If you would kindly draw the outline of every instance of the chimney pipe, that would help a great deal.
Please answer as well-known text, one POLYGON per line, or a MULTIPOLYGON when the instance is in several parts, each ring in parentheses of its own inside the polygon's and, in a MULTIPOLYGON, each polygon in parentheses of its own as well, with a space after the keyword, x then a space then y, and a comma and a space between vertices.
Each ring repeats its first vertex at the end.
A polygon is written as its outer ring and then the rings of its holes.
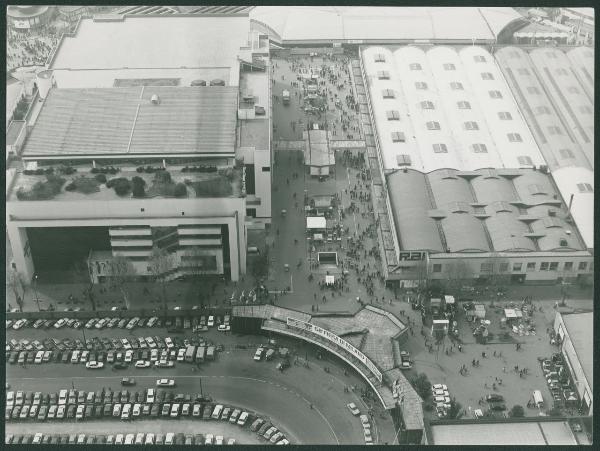
POLYGON ((569 202, 568 209, 569 214, 571 213, 571 209, 573 200, 574 198, 574 194, 571 194, 569 202))

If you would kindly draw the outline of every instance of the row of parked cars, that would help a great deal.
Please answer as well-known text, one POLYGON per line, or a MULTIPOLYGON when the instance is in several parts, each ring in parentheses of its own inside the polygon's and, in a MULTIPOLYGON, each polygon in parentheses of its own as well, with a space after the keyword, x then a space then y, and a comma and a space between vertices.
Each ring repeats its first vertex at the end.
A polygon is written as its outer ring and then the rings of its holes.
POLYGON ((114 445, 221 445, 225 444, 230 445, 235 445, 236 441, 233 437, 226 440, 222 435, 204 434, 196 434, 170 433, 164 434, 144 433, 140 432, 138 433, 122 433, 106 435, 80 434, 66 434, 58 435, 37 433, 33 434, 19 435, 7 434, 5 438, 5 444, 40 444, 63 445, 89 445, 93 444, 114 445))
POLYGON ((363 428, 363 432, 366 445, 374 445, 373 438, 371 432, 371 427, 368 416, 361 413, 355 403, 348 403, 346 406, 352 415, 359 417, 361 424, 363 428))
POLYGON ((176 361, 184 363, 186 350, 195 343, 209 350, 206 354, 206 360, 214 360, 215 352, 223 350, 222 346, 215 346, 210 343, 195 337, 191 339, 148 337, 113 339, 105 338, 96 338, 87 341, 85 345, 78 340, 63 339, 65 340, 48 339, 41 343, 37 340, 31 343, 27 340, 17 341, 13 339, 7 346, 6 361, 11 364, 18 364, 31 363, 38 364, 51 362, 58 363, 84 363, 89 369, 102 368, 105 364, 112 364, 117 369, 126 368, 131 362, 136 368, 163 367, 173 367, 176 361))
POLYGON ((68 317, 57 319, 39 319, 34 321, 29 319, 6 320, 6 329, 19 330, 28 327, 32 327, 35 329, 51 329, 49 328, 61 329, 66 327, 78 329, 83 328, 100 330, 106 328, 118 328, 130 330, 137 328, 167 327, 174 330, 191 329, 195 332, 208 330, 208 328, 217 325, 220 330, 225 331, 230 330, 230 315, 200 315, 189 317, 168 317, 164 321, 156 317, 147 318, 143 317, 124 318, 116 317, 92 318, 88 320, 69 318, 68 317))
MULTIPOLYGON (((63 389, 58 393, 46 394, 39 392, 27 392, 20 391, 7 393, 5 420, 35 420, 39 421, 71 419, 78 420, 110 418, 126 421, 142 417, 173 419, 191 417, 206 420, 215 420, 228 421, 241 427, 250 424, 250 430, 273 443, 289 444, 285 435, 269 422, 248 412, 238 408, 214 403, 202 395, 178 394, 157 388, 149 388, 142 391, 130 391, 126 389, 119 391, 106 390, 91 392, 63 389)), ((159 380, 156 385, 173 387, 175 382, 168 384, 169 380, 159 380)))
MULTIPOLYGON (((554 353, 551 358, 541 360, 542 371, 546 382, 553 399, 553 405, 558 408, 569 407, 575 407, 579 405, 579 398, 571 382, 570 374, 568 369, 565 365, 564 358, 561 353, 554 353)), ((534 402, 541 407, 543 406, 543 401, 536 400, 534 395, 534 402)))

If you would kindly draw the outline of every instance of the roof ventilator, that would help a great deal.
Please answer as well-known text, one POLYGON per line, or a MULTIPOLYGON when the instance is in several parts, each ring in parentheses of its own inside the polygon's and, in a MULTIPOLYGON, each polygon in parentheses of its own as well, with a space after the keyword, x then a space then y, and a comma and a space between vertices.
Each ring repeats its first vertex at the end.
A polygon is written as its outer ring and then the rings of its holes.
POLYGON ((160 98, 157 94, 153 94, 151 97, 151 103, 155 105, 159 105, 160 103, 160 98))

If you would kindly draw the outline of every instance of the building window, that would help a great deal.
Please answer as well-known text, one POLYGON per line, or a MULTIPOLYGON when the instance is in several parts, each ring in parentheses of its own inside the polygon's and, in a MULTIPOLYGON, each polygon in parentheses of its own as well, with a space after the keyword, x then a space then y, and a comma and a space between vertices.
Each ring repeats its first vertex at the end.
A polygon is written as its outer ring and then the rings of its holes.
POLYGON ((540 271, 548 271, 549 267, 549 262, 541 262, 540 267, 540 271))
POLYGON ((575 86, 571 86, 567 88, 568 93, 573 94, 579 94, 580 92, 580 90, 575 86))
POLYGON ((400 154, 398 155, 397 156, 397 162, 398 166, 407 166, 411 165, 411 160, 410 155, 404 154, 400 154))
POLYGON ((578 266, 578 270, 581 271, 585 271, 587 268, 587 262, 580 262, 578 266))
POLYGON ((520 166, 533 166, 533 163, 531 157, 527 156, 518 156, 517 158, 520 166))
POLYGON ((256 218, 256 208, 247 208, 246 211, 246 216, 254 218, 256 218))
POLYGON ((390 79, 390 75, 388 71, 378 71, 377 73, 378 79, 383 80, 388 80, 390 79))
POLYGON ((452 63, 444 63, 443 66, 444 70, 448 71, 452 71, 456 70, 456 68, 454 64, 452 63))
POLYGON ((413 70, 418 71, 422 70, 422 66, 418 63, 411 63, 409 66, 410 70, 413 70))
POLYGON ((435 109, 435 106, 433 102, 429 101, 422 101, 420 104, 423 110, 424 109, 435 109))
POLYGON ((418 90, 424 90, 428 89, 428 87, 427 83, 423 82, 415 82, 415 88, 418 90))
POLYGON ((393 90, 389 89, 385 89, 381 91, 384 99, 391 99, 395 98, 395 94, 393 90))
POLYGON ((486 60, 485 56, 481 55, 475 55, 473 58, 475 62, 479 63, 482 62, 486 62, 486 60))
POLYGON ((476 153, 486 153, 488 152, 487 147, 485 144, 481 143, 476 143, 472 145, 473 152, 476 153))
POLYGON ((565 159, 574 158, 575 158, 575 155, 571 149, 561 149, 559 150, 560 154, 560 157, 565 159))
POLYGON ((518 272, 522 271, 522 263, 513 263, 513 267, 512 268, 513 272, 518 272))
POLYGON ((440 126, 439 122, 435 121, 430 121, 426 123, 426 128, 429 130, 440 130, 440 126))
POLYGON ((386 60, 384 55, 382 54, 375 54, 374 57, 374 61, 377 62, 385 62, 386 60))
POLYGON ((397 132, 397 131, 391 133, 392 141, 395 142, 405 142, 405 136, 403 132, 397 132))
POLYGON ((434 273, 438 273, 442 272, 442 264, 433 264, 433 271, 434 273))
POLYGON ((493 269, 493 264, 489 262, 483 262, 485 263, 481 263, 480 270, 480 272, 484 273, 485 272, 491 272, 493 269))
POLYGON ((400 116, 399 111, 395 110, 390 110, 386 112, 387 118, 389 120, 399 120, 400 118, 400 116))
POLYGON ((568 75, 568 71, 564 68, 557 68, 555 72, 556 74, 560 76, 564 76, 568 75))
POLYGON ((530 71, 526 68, 518 68, 517 71, 519 75, 528 76, 530 75, 530 71))
POLYGON ((549 135, 562 135, 562 131, 560 127, 556 126, 549 126, 547 127, 549 135))
POLYGON ((467 101, 461 101, 457 102, 458 109, 471 109, 471 106, 469 102, 467 101))
POLYGON ((564 265, 564 271, 572 271, 573 269, 573 262, 565 262, 564 265))
POLYGON ((500 99, 503 97, 501 92, 497 90, 492 90, 488 92, 490 93, 489 94, 490 98, 495 99, 500 99))
POLYGON ((271 168, 268 166, 264 166, 266 167, 262 167, 262 172, 270 172, 271 168))
POLYGON ((539 106, 535 108, 537 116, 538 115, 552 114, 551 113, 551 111, 549 107, 545 106, 539 106))
POLYGON ((509 133, 507 135, 509 142, 522 142, 522 138, 520 134, 518 133, 509 133))
POLYGON ((590 106, 586 105, 584 105, 579 107, 579 111, 583 114, 593 114, 593 110, 590 106))
POLYGON ((499 268, 499 272, 504 273, 504 272, 508 272, 509 268, 509 263, 507 262, 501 262, 499 268))
POLYGON ((534 262, 528 262, 527 264, 526 271, 529 272, 535 271, 536 267, 536 263, 534 262))
POLYGON ((494 77, 492 73, 487 72, 483 72, 482 74, 481 72, 481 78, 484 80, 494 80, 494 77))
POLYGON ((550 262, 549 270, 552 271, 557 271, 558 269, 558 262, 550 262))
POLYGON ((504 112, 500 111, 502 112, 498 112, 499 119, 502 120, 512 120, 512 116, 510 112, 504 112))
POLYGON ((530 86, 526 88, 528 93, 534 95, 540 95, 540 91, 537 87, 533 86, 530 86))
POLYGON ((446 153, 448 152, 446 144, 442 143, 434 143, 433 145, 433 149, 434 153, 446 153))
POLYGON ((468 121, 464 123, 464 126, 466 130, 479 130, 479 128, 477 122, 472 121, 468 121))
POLYGON ((450 85, 451 89, 454 90, 464 90, 462 83, 458 82, 451 82, 450 85))
POLYGON ((583 193, 591 193, 593 192, 593 188, 591 184, 587 183, 578 183, 577 186, 580 192, 583 193))

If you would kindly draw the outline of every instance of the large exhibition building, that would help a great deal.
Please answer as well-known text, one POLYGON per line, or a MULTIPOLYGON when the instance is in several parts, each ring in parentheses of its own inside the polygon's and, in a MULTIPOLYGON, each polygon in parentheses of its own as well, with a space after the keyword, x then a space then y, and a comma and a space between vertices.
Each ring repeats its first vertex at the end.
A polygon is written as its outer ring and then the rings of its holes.
POLYGON ((91 280, 97 282, 115 276, 112 261, 119 256, 127 258, 136 277, 161 276, 168 280, 193 273, 215 274, 238 280, 246 270, 246 244, 248 229, 264 229, 271 216, 271 135, 270 86, 267 70, 268 41, 250 30, 248 14, 228 17, 180 16, 104 16, 81 20, 73 35, 64 36, 37 79, 40 101, 33 112, 34 122, 21 154, 24 171, 10 170, 7 179, 7 228, 16 270, 28 280, 45 266, 66 267, 80 260, 87 262, 91 280), (167 262, 157 275, 149 262, 158 247, 167 262))
MULTIPOLYGON (((546 133, 561 135, 564 128, 551 105, 545 105, 539 82, 554 88, 552 75, 527 83, 509 75, 507 84, 501 58, 499 65, 485 48, 477 46, 443 46, 425 47, 410 45, 401 47, 375 46, 361 48, 361 66, 367 89, 368 113, 374 126, 374 140, 382 178, 385 182, 388 217, 392 226, 395 251, 387 266, 386 278, 408 286, 423 276, 423 267, 431 279, 487 279, 501 275, 515 282, 590 278, 593 270, 593 220, 591 216, 593 201, 593 116, 586 116, 591 102, 573 75, 569 86, 557 88, 553 100, 569 111, 567 127, 576 128, 574 141, 570 146, 546 141, 540 126, 532 126, 532 108, 549 116, 543 118, 546 133), (522 108, 526 94, 541 96, 531 108, 522 108), (572 92, 578 96, 572 104, 574 111, 565 102, 565 95, 572 92)), ((536 72, 549 73, 541 59, 536 72)), ((509 48, 500 50, 500 55, 517 53, 509 48)), ((555 55, 559 50, 545 51, 555 55)))

